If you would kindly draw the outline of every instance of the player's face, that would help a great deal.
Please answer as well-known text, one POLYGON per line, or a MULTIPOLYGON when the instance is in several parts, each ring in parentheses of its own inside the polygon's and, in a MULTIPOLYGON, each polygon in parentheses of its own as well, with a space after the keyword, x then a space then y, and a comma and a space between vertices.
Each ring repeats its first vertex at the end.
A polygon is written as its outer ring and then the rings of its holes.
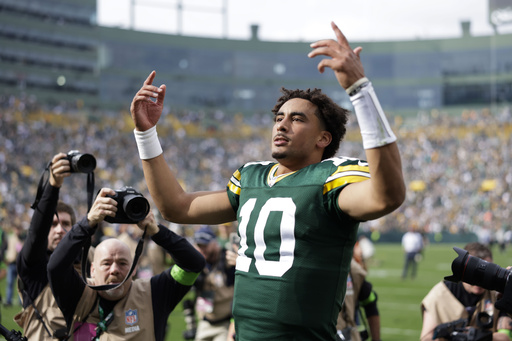
MULTIPOLYGON (((276 115, 272 133, 272 157, 280 162, 284 160, 297 160, 297 162, 307 161, 314 155, 312 151, 323 151, 318 149, 318 143, 324 136, 325 132, 319 119, 315 114, 317 107, 309 101, 299 98, 294 98, 283 104, 280 110, 276 115)), ((318 162, 317 159, 310 163, 318 162)))
MULTIPOLYGON (((127 245, 115 239, 109 239, 99 244, 95 251, 94 260, 91 269, 91 276, 93 279, 95 285, 114 284, 118 284, 122 282, 129 272, 132 262, 130 251, 127 245)), ((101 296, 109 300, 117 300, 125 296, 131 283, 131 277, 119 288, 98 292, 101 296)))
POLYGON ((58 214, 54 215, 53 221, 48 236, 48 249, 53 252, 57 246, 60 242, 66 233, 70 230, 72 226, 71 217, 69 213, 63 212, 58 212, 58 214))

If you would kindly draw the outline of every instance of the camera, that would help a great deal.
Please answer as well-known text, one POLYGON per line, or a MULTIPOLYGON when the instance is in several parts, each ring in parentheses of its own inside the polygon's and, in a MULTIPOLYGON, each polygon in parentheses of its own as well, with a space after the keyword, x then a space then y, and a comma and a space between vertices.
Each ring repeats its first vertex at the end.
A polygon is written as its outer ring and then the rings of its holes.
POLYGON ((472 285, 476 285, 488 290, 495 290, 504 293, 506 285, 511 273, 512 272, 493 263, 488 262, 477 257, 469 255, 468 251, 456 247, 452 248, 457 252, 458 256, 452 263, 452 270, 453 274, 451 276, 447 276, 443 279, 455 282, 461 281, 472 285))
POLYGON ((118 202, 116 216, 114 217, 107 216, 104 220, 110 223, 124 223, 135 224, 145 218, 149 212, 150 208, 148 200, 140 193, 132 187, 125 186, 120 189, 115 191, 117 193, 111 197, 118 202))
POLYGON ((22 336, 22 333, 18 331, 14 330, 9 331, 7 328, 0 324, 0 334, 5 337, 5 340, 12 341, 27 341, 27 338, 22 336))
POLYGON ((492 331, 488 329, 491 328, 493 323, 492 317, 484 311, 477 314, 477 321, 478 328, 467 326, 468 320, 466 319, 461 319, 441 324, 434 329, 433 339, 441 338, 453 341, 492 341, 492 331))
POLYGON ((93 172, 96 167, 96 160, 94 156, 90 154, 83 154, 76 150, 72 150, 67 153, 67 155, 65 159, 69 160, 70 164, 70 173, 89 173, 93 172))

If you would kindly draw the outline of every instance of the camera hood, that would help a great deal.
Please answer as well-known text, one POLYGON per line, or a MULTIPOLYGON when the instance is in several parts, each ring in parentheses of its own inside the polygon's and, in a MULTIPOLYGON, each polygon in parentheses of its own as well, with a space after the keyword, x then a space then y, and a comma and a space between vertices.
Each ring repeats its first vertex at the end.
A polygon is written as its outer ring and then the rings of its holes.
POLYGON ((455 247, 452 248, 457 252, 458 256, 452 263, 452 275, 444 277, 445 280, 456 282, 461 281, 472 285, 476 285, 488 290, 495 290, 501 292, 503 292, 511 272, 493 263, 486 261, 474 256, 470 255, 468 251, 455 247))

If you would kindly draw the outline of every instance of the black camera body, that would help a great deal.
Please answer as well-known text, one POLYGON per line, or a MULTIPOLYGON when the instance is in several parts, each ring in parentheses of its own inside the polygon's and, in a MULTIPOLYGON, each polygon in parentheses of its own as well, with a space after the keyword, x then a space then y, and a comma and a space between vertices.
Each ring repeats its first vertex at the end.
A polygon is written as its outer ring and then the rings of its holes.
POLYGON ((70 173, 90 173, 94 171, 96 167, 96 160, 94 156, 90 154, 85 153, 84 155, 77 150, 72 150, 67 153, 66 159, 70 162, 70 173))
POLYGON ((441 338, 453 341, 492 341, 492 331, 487 328, 492 327, 492 318, 487 313, 481 312, 477 318, 477 323, 480 328, 470 327, 467 326, 468 319, 461 319, 438 325, 434 330, 433 339, 441 338))
POLYGON ((111 197, 118 202, 116 216, 114 217, 107 216, 104 220, 110 223, 122 223, 135 224, 144 219, 147 215, 149 213, 150 207, 148 200, 140 193, 130 186, 125 186, 120 189, 115 191, 117 193, 111 197))

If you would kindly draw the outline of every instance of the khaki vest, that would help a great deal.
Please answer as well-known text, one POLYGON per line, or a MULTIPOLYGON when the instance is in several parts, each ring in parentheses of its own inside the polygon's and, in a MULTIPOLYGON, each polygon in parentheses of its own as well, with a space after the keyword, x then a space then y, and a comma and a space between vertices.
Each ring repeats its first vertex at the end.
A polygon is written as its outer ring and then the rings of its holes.
MULTIPOLYGON (((52 334, 57 330, 62 328, 66 329, 66 324, 63 316, 55 300, 48 283, 43 290, 34 301, 34 304, 41 315, 46 326, 52 334)), ((14 316, 14 320, 24 331, 23 335, 29 340, 56 340, 49 336, 40 320, 36 316, 33 306, 30 305, 19 313, 14 316)), ((23 297, 21 292, 19 297, 23 297)), ((71 337, 70 340, 74 340, 71 337)))
MULTIPOLYGON (((56 330, 67 328, 64 317, 54 297, 49 284, 47 284, 39 295, 33 302, 41 316, 50 333, 53 335, 56 330)), ((49 336, 41 321, 37 317, 33 305, 31 303, 19 313, 14 316, 14 320, 24 331, 24 335, 29 340, 57 340, 49 336)), ((89 261, 92 261, 95 248, 91 247, 89 250, 88 257, 89 261)), ((20 282, 21 280, 18 275, 18 293, 20 298, 23 299, 23 295, 19 288, 23 286, 20 282)), ((74 264, 74 269, 81 274, 81 264, 74 264)), ((70 336, 68 340, 73 341, 73 336, 70 336)))
POLYGON ((356 309, 359 293, 366 276, 366 272, 361 265, 352 258, 351 267, 349 275, 350 277, 347 283, 347 288, 345 297, 341 311, 338 316, 337 325, 337 330, 342 330, 350 327, 351 339, 353 341, 359 341, 361 340, 355 319, 356 309))
MULTIPOLYGON (((431 290, 423 300, 421 308, 423 316, 423 310, 427 310, 432 317, 436 319, 436 325, 449 322, 468 317, 468 314, 464 307, 443 282, 438 282, 431 290)), ((473 314, 469 325, 475 327, 477 326, 476 321, 477 314, 480 312, 486 312, 493 317, 493 332, 496 332, 496 329, 498 317, 498 311, 494 308, 495 298, 496 296, 493 292, 486 290, 481 300, 477 303, 476 310, 473 314)))
MULTIPOLYGON (((151 295, 151 287, 149 279, 145 280, 140 279, 133 282, 127 295, 116 304, 114 308, 114 316, 106 331, 100 337, 100 341, 135 340, 154 341, 155 337, 153 311, 151 295)), ((80 325, 85 317, 89 328, 85 326, 80 329, 84 332, 89 329, 94 332, 88 336, 90 338, 95 335, 94 329, 99 321, 98 302, 98 295, 96 290, 86 287, 78 304, 73 317, 73 327, 80 325)))
MULTIPOLYGON (((227 276, 222 270, 215 270, 209 273, 205 276, 205 280, 202 292, 213 292, 213 311, 211 312, 202 314, 198 312, 200 318, 206 317, 210 321, 219 321, 230 318, 232 313, 232 304, 234 292, 234 286, 226 286, 227 276)), ((203 271, 207 271, 205 268, 203 271)))

